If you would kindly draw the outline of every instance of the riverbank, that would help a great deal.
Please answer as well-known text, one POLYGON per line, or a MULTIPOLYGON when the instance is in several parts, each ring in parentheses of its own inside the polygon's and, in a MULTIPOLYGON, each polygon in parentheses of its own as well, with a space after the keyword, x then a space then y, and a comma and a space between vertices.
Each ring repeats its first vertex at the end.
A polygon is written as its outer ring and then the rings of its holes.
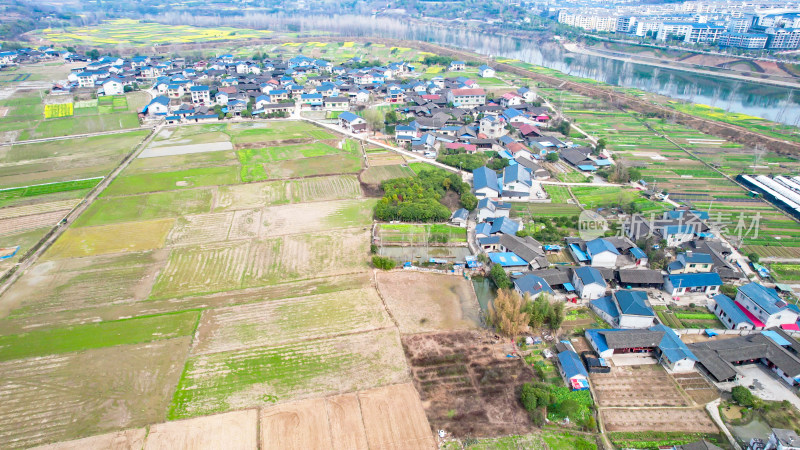
POLYGON ((619 61, 673 70, 678 70, 707 76, 728 78, 734 80, 771 85, 793 89, 800 88, 800 82, 778 79, 773 75, 764 75, 757 77, 745 75, 744 72, 721 69, 714 70, 710 67, 684 63, 680 61, 652 58, 590 48, 571 42, 562 42, 564 49, 570 52, 611 59, 619 61))

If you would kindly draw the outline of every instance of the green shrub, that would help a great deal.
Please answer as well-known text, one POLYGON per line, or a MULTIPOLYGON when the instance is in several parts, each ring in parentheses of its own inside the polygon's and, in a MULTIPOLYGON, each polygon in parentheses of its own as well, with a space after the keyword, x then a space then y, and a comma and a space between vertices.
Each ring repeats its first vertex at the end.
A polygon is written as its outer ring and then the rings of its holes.
POLYGON ((396 262, 392 259, 387 257, 383 257, 375 255, 372 259, 372 262, 375 267, 384 270, 391 270, 396 266, 396 262))
POLYGON ((735 386, 731 392, 733 400, 738 404, 745 407, 752 407, 755 402, 755 398, 752 393, 747 387, 741 386, 735 386))

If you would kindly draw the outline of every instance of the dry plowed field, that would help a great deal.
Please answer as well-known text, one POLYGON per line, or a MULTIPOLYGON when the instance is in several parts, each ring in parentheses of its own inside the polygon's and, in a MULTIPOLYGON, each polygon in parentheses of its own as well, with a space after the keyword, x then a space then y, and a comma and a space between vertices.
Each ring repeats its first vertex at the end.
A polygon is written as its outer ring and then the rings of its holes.
POLYGON ((420 393, 432 430, 444 429, 458 437, 472 437, 523 434, 530 431, 532 426, 527 414, 518 401, 517 391, 522 384, 531 380, 534 375, 521 360, 506 358, 507 348, 480 332, 463 331, 459 332, 428 334, 418 334, 403 337, 403 346, 410 364, 415 387, 420 393))
POLYGON ((432 274, 407 271, 398 272, 378 272, 377 279, 379 290, 393 316, 398 322, 401 333, 414 333, 444 330, 475 329, 479 324, 479 306, 471 282, 459 276, 432 274))
POLYGON ((436 445, 418 395, 411 384, 407 383, 329 397, 303 400, 263 408, 238 411, 153 425, 148 432, 143 428, 128 430, 45 446, 37 450, 107 450, 172 449, 203 450, 210 449, 253 450, 257 449, 306 450, 346 449, 359 450, 406 449, 410 450, 435 449, 436 445))
POLYGON ((325 233, 293 235, 262 240, 249 240, 225 242, 176 248, 171 251, 167 265, 161 273, 153 289, 152 297, 158 298, 217 292, 234 289, 267 285, 297 279, 336 275, 367 270, 366 261, 369 230, 343 230, 325 233))
POLYGON ((669 409, 665 408, 610 409, 604 408, 600 412, 604 426, 607 431, 663 431, 682 432, 719 433, 718 429, 703 408, 696 408, 692 409, 684 408, 669 409))
POLYGON ((144 344, 121 346, 60 355, 8 361, 0 364, 0 398, 0 440, 4 447, 25 447, 67 438, 101 433, 122 428, 139 426, 164 420, 169 396, 178 380, 190 338, 186 337, 144 344))
POLYGON ((14 217, 4 219, 0 219, 0 235, 6 235, 13 234, 35 229, 54 226, 67 215, 70 209, 63 209, 54 211, 24 216, 14 217))
POLYGON ((179 219, 167 238, 167 245, 172 246, 196 244, 257 237, 264 238, 293 234, 312 233, 321 229, 330 230, 341 228, 366 227, 371 223, 373 202, 362 200, 345 200, 314 203, 305 203, 271 207, 265 209, 232 211, 188 216, 179 219))
MULTIPOLYGON (((70 322, 73 316, 78 318, 78 322, 97 319, 92 310, 97 308, 142 301, 148 296, 156 274, 165 263, 167 252, 158 251, 135 254, 109 255, 76 259, 69 259, 40 262, 31 269, 6 292, 0 305, 0 312, 7 313, 6 308, 15 308, 11 317, 32 317, 25 328, 32 328, 40 321, 52 324, 53 316, 59 314, 57 322, 62 326, 70 322), (84 317, 79 311, 88 311, 84 317)), ((3 329, 4 322, 0 322, 0 330, 3 329)))
POLYGON ((204 314, 199 327, 193 352, 195 355, 234 350, 244 347, 251 347, 277 345, 292 341, 309 340, 339 333, 353 333, 388 327, 392 324, 382 307, 380 300, 373 289, 360 289, 296 298, 292 298, 212 310, 204 314))
POLYGON ((411 384, 402 384, 321 399, 305 400, 262 410, 261 417, 262 448, 277 448, 289 450, 320 449, 334 448, 339 449, 432 449, 436 446, 418 395, 411 384))
POLYGON ((712 385, 699 373, 693 372, 692 373, 674 374, 674 378, 685 392, 691 397, 694 402, 700 405, 704 405, 707 403, 719 398, 719 391, 712 385))
POLYGON ((659 365, 643 365, 639 366, 615 366, 610 373, 605 374, 599 373, 590 374, 593 391, 599 406, 614 406, 618 407, 639 406, 690 406, 689 401, 683 396, 672 377, 659 365))
POLYGON ((9 219, 18 217, 35 215, 57 211, 69 211, 81 201, 74 199, 70 199, 68 200, 64 200, 52 202, 27 205, 4 208, 0 209, 0 219, 9 219))

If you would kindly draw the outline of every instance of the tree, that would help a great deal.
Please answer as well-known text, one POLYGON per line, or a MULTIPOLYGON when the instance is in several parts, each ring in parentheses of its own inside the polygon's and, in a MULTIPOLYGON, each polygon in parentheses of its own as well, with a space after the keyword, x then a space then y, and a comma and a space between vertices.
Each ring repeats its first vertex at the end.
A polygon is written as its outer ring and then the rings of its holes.
POLYGON ((462 207, 469 211, 473 210, 477 207, 478 203, 476 196, 469 192, 462 192, 460 199, 462 207))
POLYGON ((490 308, 490 317, 493 324, 499 332, 509 337, 514 338, 521 332, 526 329, 529 318, 528 314, 523 311, 523 299, 517 292, 509 289, 500 289, 495 299, 490 308))
POLYGON ((498 289, 507 289, 511 288, 512 284, 507 274, 501 265, 497 264, 493 264, 490 270, 490 277, 493 281, 495 285, 498 289))
POLYGON ((558 153, 554 152, 548 152, 545 158, 549 162, 554 163, 558 162, 559 158, 559 157, 558 153))
POLYGON ((747 257, 750 261, 754 263, 758 263, 760 259, 759 255, 753 252, 752 252, 748 254, 747 257))
POLYGON ((92 59, 99 59, 100 55, 100 54, 99 50, 95 49, 92 49, 87 52, 86 51, 86 56, 92 59))
POLYGON ((580 409, 580 405, 575 399, 567 398, 557 405, 556 409, 558 413, 566 417, 571 417, 577 413, 580 409))
POLYGON ((393 259, 376 255, 372 257, 372 262, 374 267, 384 270, 390 270, 395 267, 396 263, 393 259))
POLYGON ((720 291, 723 294, 731 298, 735 298, 738 292, 738 288, 736 286, 728 284, 726 284, 721 286, 720 291))
POLYGON ((551 313, 552 306, 549 300, 549 295, 543 294, 536 298, 533 302, 529 303, 528 309, 530 317, 529 322, 529 326, 534 329, 537 329, 543 325, 548 319, 551 313))
POLYGON ((382 129, 384 124, 385 118, 383 111, 376 109, 368 109, 364 111, 363 117, 372 131, 376 132, 382 129))
POLYGON ((558 330, 565 319, 564 304, 563 302, 557 302, 552 305, 552 309, 548 317, 548 321, 549 327, 553 330, 558 330))
POLYGON ((752 393, 747 387, 743 386, 736 386, 732 388, 731 392, 733 400, 738 404, 745 407, 752 407, 755 402, 755 398, 752 393))

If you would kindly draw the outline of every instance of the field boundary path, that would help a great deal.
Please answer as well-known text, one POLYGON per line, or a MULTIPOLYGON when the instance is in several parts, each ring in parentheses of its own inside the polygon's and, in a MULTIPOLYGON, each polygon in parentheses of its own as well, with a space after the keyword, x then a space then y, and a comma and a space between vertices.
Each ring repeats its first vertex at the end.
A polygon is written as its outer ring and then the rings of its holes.
POLYGON ((116 178, 145 149, 162 128, 161 124, 151 129, 150 133, 123 159, 117 167, 113 170, 85 197, 41 240, 31 250, 23 259, 8 271, 0 280, 0 296, 4 293, 19 277, 41 257, 44 253, 69 227, 99 196, 116 178))
POLYGON ((46 138, 34 139, 0 143, 0 147, 27 144, 31 144, 55 141, 98 136, 121 134, 147 129, 147 127, 139 127, 133 128, 99 132, 60 136, 46 138))

